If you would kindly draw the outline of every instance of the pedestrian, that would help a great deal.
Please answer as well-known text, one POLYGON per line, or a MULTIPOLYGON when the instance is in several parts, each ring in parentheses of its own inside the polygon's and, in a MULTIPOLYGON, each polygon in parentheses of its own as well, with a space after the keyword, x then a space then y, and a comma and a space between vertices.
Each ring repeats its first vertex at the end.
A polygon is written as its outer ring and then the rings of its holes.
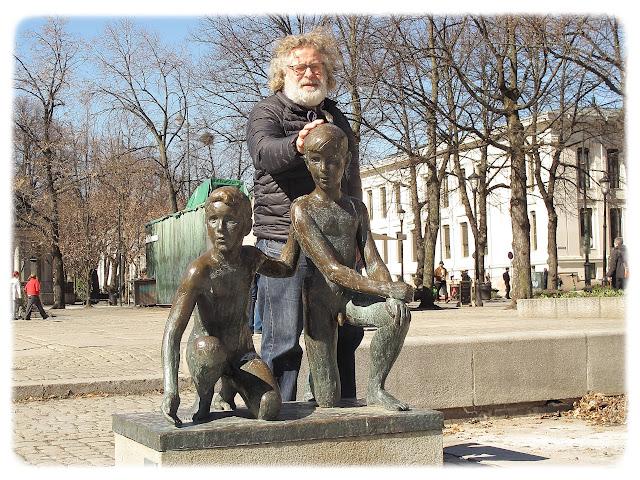
POLYGON ((440 293, 441 289, 444 289, 444 300, 447 301, 447 284, 446 280, 447 272, 446 268, 444 266, 444 262, 441 260, 439 263, 438 269, 437 267, 434 272, 434 277, 436 285, 436 301, 440 300, 440 293))
POLYGON ((546 268, 544 268, 542 278, 542 289, 545 290, 547 289, 548 283, 548 269, 546 268))
POLYGON ((14 270, 11 282, 11 293, 13 305, 13 319, 16 320, 20 318, 20 309, 23 304, 22 290, 21 285, 19 278, 19 272, 14 270))
POLYGON ((35 273, 32 273, 29 280, 25 286, 26 294, 27 292, 28 301, 26 310, 25 315, 25 320, 30 320, 31 313, 34 306, 38 309, 39 313, 44 320, 50 316, 45 312, 40 299, 40 291, 41 289, 40 284, 35 273))
POLYGON ((503 274, 503 279, 505 284, 506 294, 506 298, 508 299, 512 298, 510 296, 510 280, 509 267, 506 267, 505 271, 503 274))
POLYGON ((626 245, 623 244, 623 237, 616 237, 614 240, 614 248, 611 254, 609 268, 606 274, 613 288, 617 290, 625 290, 628 276, 627 253, 626 245))
MULTIPOLYGON (((311 129, 324 122, 333 123, 346 133, 352 161, 344 174, 341 185, 344 194, 362 199, 358 148, 354 134, 344 115, 326 94, 337 84, 333 73, 337 67, 339 56, 335 41, 330 34, 318 29, 302 35, 291 35, 283 38, 276 45, 270 67, 269 87, 273 94, 257 103, 250 114, 247 127, 247 145, 254 164, 254 220, 253 231, 258 240, 256 246, 268 255, 279 257, 288 237, 291 223, 289 213, 291 202, 300 196, 310 194, 316 186, 304 162, 304 139, 311 129)), ((302 284, 306 273, 306 259, 301 256, 295 276, 288 278, 274 278, 259 276, 256 308, 262 322, 261 356, 272 371, 279 384, 283 402, 296 400, 297 380, 302 358, 302 350, 299 341, 303 326, 302 284)), ((338 328, 337 352, 342 398, 356 397, 355 378, 355 350, 363 338, 363 327, 346 325, 338 328)))

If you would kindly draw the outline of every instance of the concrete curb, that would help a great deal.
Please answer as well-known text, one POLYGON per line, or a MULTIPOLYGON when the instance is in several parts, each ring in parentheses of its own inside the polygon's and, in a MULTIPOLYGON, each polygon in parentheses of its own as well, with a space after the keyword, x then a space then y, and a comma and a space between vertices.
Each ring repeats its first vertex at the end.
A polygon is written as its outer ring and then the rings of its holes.
MULTIPOLYGON (((22 382, 13 385, 12 397, 14 401, 52 397, 67 397, 77 395, 84 395, 101 393, 113 395, 136 394, 146 393, 155 390, 162 391, 164 386, 162 377, 150 378, 142 377, 128 378, 83 380, 73 381, 67 380, 53 381, 45 383, 28 383, 22 382)), ((193 385, 189 376, 179 375, 179 388, 183 389, 193 385)))
MULTIPOLYGON (((407 337, 401 353, 386 382, 386 387, 391 393, 415 408, 430 409, 468 409, 520 404, 581 397, 591 390, 611 395, 625 393, 625 333, 623 329, 609 329, 598 331, 562 331, 488 334, 469 336, 407 337)), ((16 383, 13 388, 13 400, 36 398, 104 393, 116 395, 142 393, 163 389, 162 377, 111 378, 73 381, 66 380, 43 383, 16 383)), ((366 394, 369 372, 370 339, 366 338, 356 352, 357 393, 361 398, 366 394)), ((298 398, 302 397, 308 376, 308 364, 305 352, 298 381, 298 398)), ((191 386, 190 377, 183 373, 180 377, 180 389, 191 386)))
POLYGON ((551 318, 625 318, 626 314, 626 297, 623 296, 619 297, 592 297, 570 298, 553 298, 517 299, 517 312, 519 317, 540 318, 538 317, 551 318))

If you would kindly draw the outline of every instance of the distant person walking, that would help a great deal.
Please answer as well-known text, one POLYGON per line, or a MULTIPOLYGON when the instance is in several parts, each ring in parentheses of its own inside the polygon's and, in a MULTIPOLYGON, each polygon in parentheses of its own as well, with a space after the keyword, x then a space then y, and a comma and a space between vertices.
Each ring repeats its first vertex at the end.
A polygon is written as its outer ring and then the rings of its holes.
POLYGON ((439 267, 435 269, 434 274, 436 290, 436 296, 435 300, 438 301, 440 296, 441 289, 444 289, 444 300, 447 301, 447 285, 446 281, 447 271, 442 260, 439 263, 439 267))
POLYGON ((42 318, 45 319, 50 316, 45 312, 40 299, 40 284, 35 273, 32 273, 29 280, 25 286, 25 289, 28 297, 28 301, 26 310, 25 315, 25 320, 30 320, 31 313, 34 306, 37 308, 42 318))
POLYGON ((503 274, 503 279, 505 284, 506 294, 506 298, 508 299, 512 298, 510 296, 510 280, 509 267, 506 267, 505 271, 503 274))
POLYGON ((628 276, 627 253, 626 247, 623 243, 622 237, 616 237, 614 240, 614 248, 611 254, 610 261, 610 265, 606 275, 611 282, 612 288, 619 290, 625 290, 628 276))
POLYGON ((13 303, 13 319, 15 320, 19 319, 19 310, 22 303, 22 291, 21 284, 19 278, 19 272, 14 270, 11 282, 11 295, 13 303))

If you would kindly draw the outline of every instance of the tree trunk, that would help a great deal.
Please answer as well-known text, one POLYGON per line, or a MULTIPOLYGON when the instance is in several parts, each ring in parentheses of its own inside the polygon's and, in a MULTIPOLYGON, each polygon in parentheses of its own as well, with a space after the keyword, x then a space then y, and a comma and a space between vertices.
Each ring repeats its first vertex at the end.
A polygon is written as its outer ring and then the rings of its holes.
POLYGON ((512 300, 511 307, 515 308, 517 299, 532 298, 530 255, 530 227, 527 208, 526 175, 526 163, 524 147, 524 129, 516 109, 511 109, 507 115, 508 136, 510 143, 511 167, 511 194, 510 207, 513 241, 512 245, 513 251, 512 300))
POLYGON ((547 234, 548 244, 547 248, 548 256, 547 262, 549 266, 548 273, 548 281, 547 288, 552 289, 557 289, 558 285, 558 264, 557 241, 556 237, 557 233, 558 217, 554 207, 550 210, 548 210, 548 222, 547 226, 548 230, 547 234))
POLYGON ((65 309, 65 280, 63 263, 62 254, 58 246, 59 245, 53 245, 51 249, 52 259, 53 287, 54 301, 53 309, 65 309))

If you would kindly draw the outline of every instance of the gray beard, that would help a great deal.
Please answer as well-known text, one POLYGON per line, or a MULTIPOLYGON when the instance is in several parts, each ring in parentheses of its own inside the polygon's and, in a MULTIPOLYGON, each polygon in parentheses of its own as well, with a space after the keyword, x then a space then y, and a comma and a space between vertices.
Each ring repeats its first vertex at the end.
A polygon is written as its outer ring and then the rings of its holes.
POLYGON ((284 94, 292 101, 300 105, 308 108, 315 107, 321 103, 325 99, 327 91, 326 84, 322 82, 312 91, 305 90, 299 86, 299 82, 295 81, 292 81, 285 77, 285 82, 283 90, 284 94))

